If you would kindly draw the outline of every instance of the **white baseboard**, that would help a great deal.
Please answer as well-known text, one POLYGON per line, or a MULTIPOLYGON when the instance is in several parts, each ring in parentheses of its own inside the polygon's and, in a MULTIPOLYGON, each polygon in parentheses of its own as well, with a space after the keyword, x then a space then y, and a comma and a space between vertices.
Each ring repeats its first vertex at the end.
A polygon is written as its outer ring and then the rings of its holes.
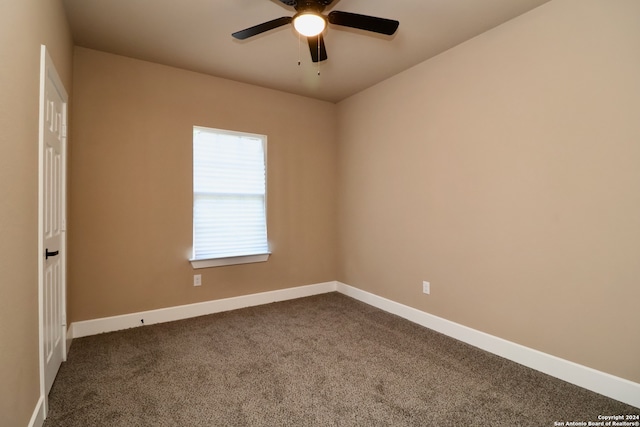
POLYGON ((339 282, 336 283, 336 290, 341 293, 385 311, 399 316, 418 324, 512 361, 589 390, 636 407, 640 407, 640 384, 618 377, 520 345, 413 308, 339 282))
POLYGON ((459 324, 339 282, 335 281, 205 302, 73 323, 69 330, 69 337, 77 338, 101 333, 142 326, 141 318, 145 325, 167 322, 221 312, 336 291, 385 311, 512 361, 581 387, 636 407, 640 407, 640 384, 550 355, 459 324))
POLYGON ((44 423, 45 416, 44 412, 45 408, 44 396, 40 396, 28 425, 28 427, 42 427, 44 423))
POLYGON ((326 282, 317 284, 260 293, 224 299, 210 301, 122 315, 77 322, 73 322, 70 328, 71 338, 77 338, 141 326, 178 320, 271 303, 281 301, 300 298, 335 291, 337 282, 326 282))
POLYGON ((66 362, 66 357, 69 353, 73 338, 73 324, 72 324, 68 326, 68 327, 66 335, 66 340, 65 344, 66 348, 65 355, 65 360, 66 362))

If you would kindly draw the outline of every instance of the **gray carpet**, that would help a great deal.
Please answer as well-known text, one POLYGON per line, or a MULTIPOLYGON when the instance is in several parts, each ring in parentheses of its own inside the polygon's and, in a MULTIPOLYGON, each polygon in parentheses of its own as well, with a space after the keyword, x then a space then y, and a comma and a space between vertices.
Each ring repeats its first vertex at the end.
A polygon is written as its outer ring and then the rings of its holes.
POLYGON ((174 322, 87 337, 74 340, 67 362, 62 365, 49 397, 49 414, 44 427, 137 426, 553 426, 555 422, 598 420, 598 415, 638 414, 640 410, 550 377, 421 327, 337 293, 316 296, 174 322))

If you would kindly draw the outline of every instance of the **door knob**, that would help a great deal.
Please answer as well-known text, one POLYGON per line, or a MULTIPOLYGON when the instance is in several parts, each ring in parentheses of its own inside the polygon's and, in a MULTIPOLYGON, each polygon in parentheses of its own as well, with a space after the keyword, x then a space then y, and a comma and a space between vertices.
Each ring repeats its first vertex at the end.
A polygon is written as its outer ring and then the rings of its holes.
POLYGON ((58 255, 59 253, 59 251, 52 251, 50 252, 47 247, 47 249, 45 251, 45 258, 47 261, 49 257, 53 257, 58 255))

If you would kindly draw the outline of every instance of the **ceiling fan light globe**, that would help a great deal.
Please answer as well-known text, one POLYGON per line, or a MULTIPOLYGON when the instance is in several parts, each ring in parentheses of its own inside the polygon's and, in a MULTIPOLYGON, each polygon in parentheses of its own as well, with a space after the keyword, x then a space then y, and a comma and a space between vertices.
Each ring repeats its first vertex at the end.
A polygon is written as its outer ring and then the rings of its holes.
POLYGON ((319 35, 324 30, 326 26, 326 22, 324 18, 316 14, 312 13, 302 13, 294 18, 293 23, 294 27, 298 33, 304 36, 309 37, 313 37, 319 35))

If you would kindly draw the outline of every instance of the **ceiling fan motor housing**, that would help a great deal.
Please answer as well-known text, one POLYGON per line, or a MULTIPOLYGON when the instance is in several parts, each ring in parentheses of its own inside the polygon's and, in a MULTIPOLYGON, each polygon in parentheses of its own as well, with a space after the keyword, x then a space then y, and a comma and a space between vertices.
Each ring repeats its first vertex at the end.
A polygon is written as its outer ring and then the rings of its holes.
POLYGON ((335 0, 299 0, 301 1, 295 0, 280 0, 280 2, 288 6, 292 6, 298 10, 303 9, 301 10, 305 10, 308 8, 315 6, 321 6, 324 10, 324 7, 328 6, 335 0))

